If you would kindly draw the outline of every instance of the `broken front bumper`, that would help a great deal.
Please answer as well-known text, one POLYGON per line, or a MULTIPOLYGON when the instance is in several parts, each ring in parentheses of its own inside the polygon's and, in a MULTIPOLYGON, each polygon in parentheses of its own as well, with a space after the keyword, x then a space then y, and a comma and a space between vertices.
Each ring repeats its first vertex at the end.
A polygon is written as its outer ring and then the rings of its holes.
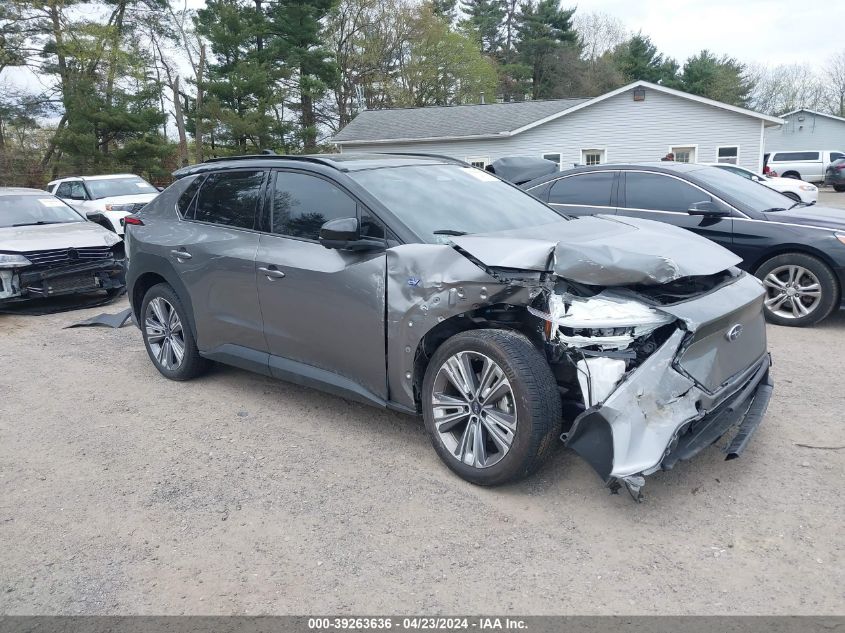
POLYGON ((0 271, 0 302, 8 303, 37 298, 50 297, 102 290, 118 289, 125 285, 125 260, 109 258, 105 260, 55 267, 31 267, 0 271))
POLYGON ((660 469, 669 469, 678 461, 690 458, 720 438, 732 427, 739 424, 739 430, 726 450, 728 459, 739 456, 765 413, 772 391, 772 384, 769 377, 770 357, 767 353, 714 394, 710 393, 678 365, 686 333, 678 329, 660 348, 631 374, 602 404, 590 408, 576 418, 564 441, 593 467, 609 486, 623 482, 635 496, 644 482, 643 477, 660 469))

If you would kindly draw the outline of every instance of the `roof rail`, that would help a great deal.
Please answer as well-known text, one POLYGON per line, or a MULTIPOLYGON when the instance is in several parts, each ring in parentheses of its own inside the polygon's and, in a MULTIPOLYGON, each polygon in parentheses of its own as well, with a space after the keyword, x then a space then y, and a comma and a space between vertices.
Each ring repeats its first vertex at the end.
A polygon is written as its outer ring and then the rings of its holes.
POLYGON ((432 153, 410 152, 373 152, 375 153, 387 155, 406 156, 412 156, 447 160, 447 161, 464 165, 470 165, 467 162, 450 156, 432 153))
POLYGON ((251 160, 286 160, 308 162, 329 166, 335 166, 331 160, 326 159, 315 156, 304 155, 267 154, 263 152, 258 154, 221 157, 217 157, 205 159, 204 163, 212 163, 232 161, 251 160))

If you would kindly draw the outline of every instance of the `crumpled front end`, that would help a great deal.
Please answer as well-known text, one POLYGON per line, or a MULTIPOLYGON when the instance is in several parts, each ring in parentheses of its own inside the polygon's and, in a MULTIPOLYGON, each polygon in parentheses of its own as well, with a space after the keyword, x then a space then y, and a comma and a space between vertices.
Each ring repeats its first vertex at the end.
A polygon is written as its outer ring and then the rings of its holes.
POLYGON ((9 304, 34 299, 122 288, 125 284, 126 261, 122 241, 112 246, 68 248, 21 252, 5 266, 0 261, 0 304, 9 304))
POLYGON ((764 413, 771 393, 765 326, 762 312, 763 290, 756 278, 738 272, 736 277, 728 276, 714 290, 677 301, 663 296, 663 302, 626 289, 604 291, 590 297, 557 292, 548 297, 548 312, 532 307, 530 312, 546 321, 547 353, 561 385, 579 385, 562 395, 575 419, 563 437, 565 444, 589 462, 608 485, 615 489, 624 483, 637 499, 646 474, 672 467, 679 459, 688 459, 723 436, 731 427, 740 426, 737 435, 727 448, 728 458, 739 456, 764 413))

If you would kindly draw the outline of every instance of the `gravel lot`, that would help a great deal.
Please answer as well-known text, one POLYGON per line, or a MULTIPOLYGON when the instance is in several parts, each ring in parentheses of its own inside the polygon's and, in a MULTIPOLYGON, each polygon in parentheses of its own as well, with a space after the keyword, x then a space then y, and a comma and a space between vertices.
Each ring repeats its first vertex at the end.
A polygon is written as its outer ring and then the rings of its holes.
POLYGON ((148 360, 137 329, 61 329, 102 309, 40 317, 0 315, 0 387, 4 395, 0 442, 0 612, 18 614, 416 613, 615 614, 843 614, 845 605, 841 483, 845 469, 845 451, 798 447, 796 443, 827 447, 844 446, 841 375, 845 311, 815 329, 769 328, 777 391, 766 419, 742 459, 726 463, 715 447, 668 473, 652 475, 645 489, 646 501, 638 506, 625 494, 610 496, 587 465, 572 453, 561 449, 541 472, 523 483, 496 489, 481 489, 456 479, 437 459, 419 421, 223 366, 191 384, 162 379, 148 360))

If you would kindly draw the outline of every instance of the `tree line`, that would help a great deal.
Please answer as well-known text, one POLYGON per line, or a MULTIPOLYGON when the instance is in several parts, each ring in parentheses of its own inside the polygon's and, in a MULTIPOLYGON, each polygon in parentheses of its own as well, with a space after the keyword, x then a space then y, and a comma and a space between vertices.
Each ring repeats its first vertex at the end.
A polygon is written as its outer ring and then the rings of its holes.
POLYGON ((620 21, 608 15, 560 7, 560 0, 207 0, 204 7, 193 12, 175 0, 5 0, 0 6, 0 185, 23 184, 40 186, 57 175, 131 171, 162 183, 174 168, 207 158, 269 149, 289 153, 321 151, 331 136, 364 109, 594 96, 640 79, 775 115, 801 106, 845 116, 845 51, 830 60, 822 73, 802 66, 759 67, 705 49, 682 63, 662 53, 645 33, 630 33, 620 21))

